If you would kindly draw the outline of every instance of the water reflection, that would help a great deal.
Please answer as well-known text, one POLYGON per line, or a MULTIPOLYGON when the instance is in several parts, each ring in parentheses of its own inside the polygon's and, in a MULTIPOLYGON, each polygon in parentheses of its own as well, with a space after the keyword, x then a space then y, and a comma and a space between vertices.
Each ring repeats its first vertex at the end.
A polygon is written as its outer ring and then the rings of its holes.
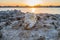
POLYGON ((60 14, 60 8, 0 8, 0 11, 12 10, 17 9, 15 10, 20 10, 25 13, 27 12, 34 13, 44 13, 55 14, 60 14))
POLYGON ((31 8, 31 12, 34 13, 36 9, 35 8, 31 8))

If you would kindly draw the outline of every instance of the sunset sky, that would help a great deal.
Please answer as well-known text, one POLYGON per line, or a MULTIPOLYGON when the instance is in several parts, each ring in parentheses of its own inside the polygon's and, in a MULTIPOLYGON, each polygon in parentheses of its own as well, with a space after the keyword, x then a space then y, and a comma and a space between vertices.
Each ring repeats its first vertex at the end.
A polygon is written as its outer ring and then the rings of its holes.
POLYGON ((26 5, 30 5, 31 6, 39 4, 42 5, 60 5, 60 0, 0 0, 0 6, 14 6, 18 5, 21 6, 22 4, 22 6, 26 5))

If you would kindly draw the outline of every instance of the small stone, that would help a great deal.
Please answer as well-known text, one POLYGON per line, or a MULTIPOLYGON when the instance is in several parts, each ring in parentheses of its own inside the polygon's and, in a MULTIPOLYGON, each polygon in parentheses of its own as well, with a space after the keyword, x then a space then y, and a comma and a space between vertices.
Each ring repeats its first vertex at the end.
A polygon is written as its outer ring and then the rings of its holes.
POLYGON ((0 31, 2 29, 1 25, 0 27, 0 31))
POLYGON ((58 36, 60 39, 60 32, 58 32, 58 36))
POLYGON ((4 25, 5 27, 6 22, 1 22, 0 25, 1 29, 4 25))
POLYGON ((0 31, 0 38, 2 38, 2 33, 0 31))
POLYGON ((35 24, 37 19, 35 14, 31 13, 26 13, 25 16, 25 23, 28 23, 24 25, 26 25, 25 28, 29 29, 33 28, 33 27, 35 24))
POLYGON ((22 23, 23 25, 22 21, 14 21, 13 23, 12 21, 11 27, 12 25, 12 29, 19 29, 22 25, 23 27, 22 23))
POLYGON ((45 40, 45 37, 41 36, 39 36, 41 37, 36 40, 45 40))
POLYGON ((53 20, 57 20, 57 18, 56 17, 52 17, 53 20))
POLYGON ((5 25, 6 25, 6 26, 11 24, 11 21, 7 21, 5 25))
POLYGON ((21 20, 21 18, 19 17, 15 18, 18 20, 21 20))
POLYGON ((40 20, 40 18, 41 17, 37 16, 37 20, 40 20))
POLYGON ((25 24, 24 30, 25 29, 26 30, 30 30, 32 28, 28 28, 29 24, 25 24))
POLYGON ((55 23, 53 22, 50 24, 55 25, 55 23))

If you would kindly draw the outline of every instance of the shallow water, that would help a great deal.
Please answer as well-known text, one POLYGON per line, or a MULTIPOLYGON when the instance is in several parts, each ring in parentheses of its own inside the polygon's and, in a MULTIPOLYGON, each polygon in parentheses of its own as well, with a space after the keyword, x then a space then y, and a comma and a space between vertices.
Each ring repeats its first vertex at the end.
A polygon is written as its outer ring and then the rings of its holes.
POLYGON ((0 8, 0 11, 12 10, 16 9, 17 10, 21 10, 23 12, 27 12, 38 13, 48 13, 52 14, 50 13, 55 14, 60 14, 60 8, 0 8))

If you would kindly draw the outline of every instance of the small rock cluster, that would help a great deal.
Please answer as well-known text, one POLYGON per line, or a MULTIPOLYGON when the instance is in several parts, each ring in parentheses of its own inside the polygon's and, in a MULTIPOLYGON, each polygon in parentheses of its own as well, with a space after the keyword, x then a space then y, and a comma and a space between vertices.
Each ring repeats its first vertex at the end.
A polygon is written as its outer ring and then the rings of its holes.
POLYGON ((38 14, 30 13, 24 13, 19 10, 12 10, 10 11, 0 11, 0 40, 60 40, 60 14, 52 14, 42 13, 38 14))
POLYGON ((26 13, 25 16, 25 21, 24 19, 25 24, 25 28, 28 29, 34 28, 33 27, 35 24, 37 20, 36 14, 30 13, 26 13))

